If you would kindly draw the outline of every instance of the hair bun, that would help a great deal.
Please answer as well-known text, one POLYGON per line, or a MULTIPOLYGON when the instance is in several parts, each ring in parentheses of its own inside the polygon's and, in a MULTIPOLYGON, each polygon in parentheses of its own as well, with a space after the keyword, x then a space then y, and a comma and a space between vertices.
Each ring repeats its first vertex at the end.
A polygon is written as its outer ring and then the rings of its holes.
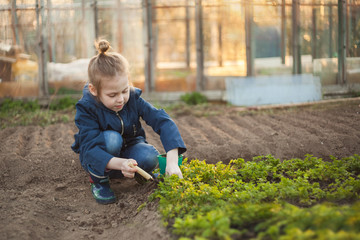
POLYGON ((106 40, 100 40, 98 43, 98 49, 100 53, 106 53, 107 51, 110 47, 110 43, 106 40))

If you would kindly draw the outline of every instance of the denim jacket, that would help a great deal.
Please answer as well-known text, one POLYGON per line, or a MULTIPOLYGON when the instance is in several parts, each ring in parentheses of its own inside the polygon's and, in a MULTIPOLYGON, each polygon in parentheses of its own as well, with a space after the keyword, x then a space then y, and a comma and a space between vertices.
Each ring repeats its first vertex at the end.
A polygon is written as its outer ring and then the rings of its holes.
POLYGON ((103 175, 107 164, 113 156, 106 152, 105 140, 103 131, 108 130, 113 130, 122 134, 124 144, 123 148, 130 144, 134 144, 139 139, 146 139, 144 130, 141 125, 140 121, 140 117, 159 135, 164 148, 166 152, 175 148, 179 148, 179 154, 183 153, 187 150, 180 134, 177 126, 165 111, 161 109, 157 109, 140 97, 142 90, 131 87, 129 100, 125 105, 123 109, 118 112, 108 109, 91 94, 88 89, 88 84, 83 88, 83 96, 76 105, 75 123, 79 130, 74 136, 75 140, 71 147, 73 151, 80 154, 79 156, 81 164, 86 171, 90 170, 100 175, 103 175))

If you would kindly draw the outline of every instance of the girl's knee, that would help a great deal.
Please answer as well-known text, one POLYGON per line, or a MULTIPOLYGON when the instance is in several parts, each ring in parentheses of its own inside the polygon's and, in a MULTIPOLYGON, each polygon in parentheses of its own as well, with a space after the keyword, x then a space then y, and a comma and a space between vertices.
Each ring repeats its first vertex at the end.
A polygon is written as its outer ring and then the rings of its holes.
POLYGON ((106 147, 106 151, 111 154, 115 156, 120 156, 120 152, 123 144, 123 139, 120 133, 117 132, 112 130, 106 130, 108 131, 104 131, 104 135, 106 147))
POLYGON ((159 153, 153 146, 149 145, 148 145, 146 149, 143 150, 143 155, 144 161, 142 161, 143 169, 148 172, 152 171, 157 167, 158 163, 158 159, 157 157, 159 153))

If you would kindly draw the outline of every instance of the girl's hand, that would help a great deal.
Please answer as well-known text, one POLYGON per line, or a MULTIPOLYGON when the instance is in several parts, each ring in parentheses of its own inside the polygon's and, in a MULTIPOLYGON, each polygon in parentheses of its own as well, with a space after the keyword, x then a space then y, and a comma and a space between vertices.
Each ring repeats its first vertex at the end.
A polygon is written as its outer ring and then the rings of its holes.
POLYGON ((114 157, 108 162, 107 167, 108 169, 119 170, 121 170, 123 175, 126 177, 130 178, 134 178, 135 171, 136 172, 137 172, 136 168, 130 167, 129 164, 134 164, 132 165, 137 166, 137 164, 136 160, 132 159, 120 158, 114 157))
POLYGON ((183 178, 182 172, 181 171, 178 165, 178 149, 176 148, 177 149, 173 149, 167 152, 167 162, 165 172, 166 175, 171 175, 175 174, 176 175, 180 177, 178 178, 183 178))

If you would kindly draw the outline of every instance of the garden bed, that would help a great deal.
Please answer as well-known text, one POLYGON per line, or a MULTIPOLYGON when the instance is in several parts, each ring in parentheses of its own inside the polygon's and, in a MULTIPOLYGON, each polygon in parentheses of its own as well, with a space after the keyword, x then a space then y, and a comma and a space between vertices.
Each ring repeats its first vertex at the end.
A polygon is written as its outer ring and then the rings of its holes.
MULTIPOLYGON (((73 135, 77 130, 73 122, 57 123, 50 125, 37 125, 6 127, 0 130, 0 179, 2 183, 0 189, 0 221, 1 225, 0 234, 5 239, 110 239, 114 238, 125 239, 165 239, 178 238, 171 232, 171 228, 164 227, 158 210, 158 201, 148 202, 148 198, 155 190, 155 184, 138 185, 134 180, 126 179, 111 182, 113 189, 118 197, 117 204, 103 206, 98 204, 92 199, 88 177, 80 167, 78 156, 69 148, 73 141, 73 135)), ((227 165, 231 159, 242 158, 246 161, 251 161, 253 157, 270 155, 280 159, 304 158, 307 153, 326 161, 331 161, 330 154, 339 159, 360 153, 360 99, 334 102, 309 106, 280 109, 246 110, 221 105, 197 107, 182 107, 174 108, 170 112, 179 127, 188 149, 185 156, 190 160, 197 158, 213 165, 220 161, 227 165)), ((148 141, 160 150, 162 149, 159 137, 146 126, 148 141)), ((254 237, 250 231, 248 238, 254 237)), ((352 200, 344 203, 354 203, 352 200)), ((174 222, 170 221, 169 227, 174 222)))

